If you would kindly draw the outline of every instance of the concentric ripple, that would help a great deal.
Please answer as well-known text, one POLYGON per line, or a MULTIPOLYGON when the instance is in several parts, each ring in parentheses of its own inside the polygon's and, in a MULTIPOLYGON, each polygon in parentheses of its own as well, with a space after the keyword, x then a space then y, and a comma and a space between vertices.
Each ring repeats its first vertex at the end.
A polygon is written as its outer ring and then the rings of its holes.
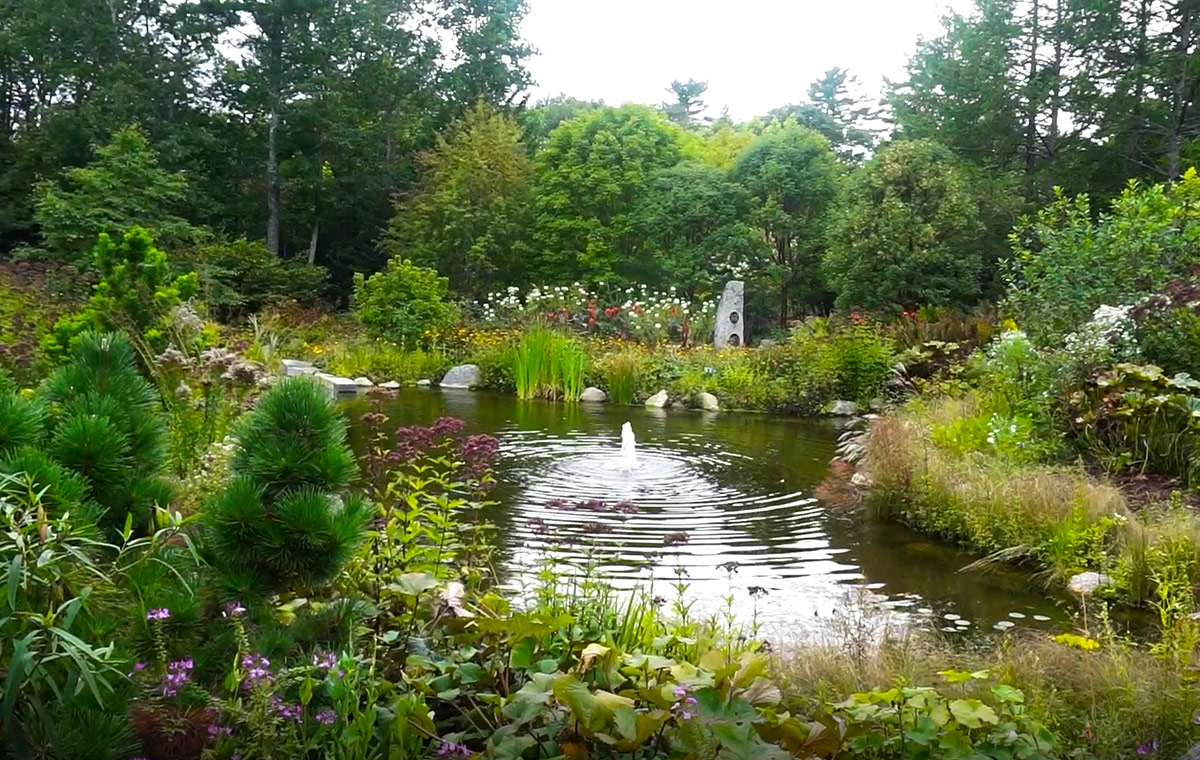
MULTIPOLYGON (((837 560, 846 550, 832 546, 822 520, 823 513, 811 496, 799 491, 773 492, 754 485, 751 478, 739 477, 739 472, 759 465, 751 456, 723 449, 698 435, 680 435, 667 442, 639 443, 635 467, 626 466, 613 439, 581 434, 546 439, 535 432, 509 431, 500 434, 504 481, 511 487, 509 522, 513 541, 522 545, 513 555, 513 569, 520 574, 546 557, 572 560, 576 570, 589 562, 617 587, 684 581, 703 608, 732 593, 735 607, 746 607, 751 586, 786 595, 794 615, 797 586, 812 586, 804 596, 810 615, 844 597, 843 582, 862 579, 857 567, 837 560)), ((760 606, 774 608, 780 605, 763 602, 760 606)))

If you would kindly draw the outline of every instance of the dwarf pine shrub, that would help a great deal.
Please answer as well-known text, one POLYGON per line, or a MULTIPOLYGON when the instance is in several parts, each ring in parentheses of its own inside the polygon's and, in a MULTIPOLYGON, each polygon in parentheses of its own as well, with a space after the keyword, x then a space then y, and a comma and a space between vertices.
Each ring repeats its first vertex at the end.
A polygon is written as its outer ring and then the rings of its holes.
MULTIPOLYGON (((138 372, 136 354, 129 340, 120 333, 86 333, 80 336, 69 363, 45 381, 40 394, 47 404, 47 434, 42 451, 53 461, 86 480, 88 493, 102 513, 100 524, 109 529, 119 528, 130 514, 137 526, 145 523, 155 507, 168 505, 173 491, 163 475, 166 456, 166 429, 160 413, 161 403, 153 386, 138 372)), ((48 473, 50 465, 42 461, 37 467, 48 473)), ((32 461, 27 451, 24 460, 32 461)))
POLYGON ((346 443, 346 422, 330 401, 326 390, 311 378, 287 379, 262 396, 255 409, 240 420, 236 433, 238 448, 231 466, 233 478, 206 508, 213 564, 219 569, 230 589, 245 594, 278 592, 287 589, 306 590, 333 580, 361 539, 370 512, 365 502, 345 492, 356 471, 355 457, 346 443))

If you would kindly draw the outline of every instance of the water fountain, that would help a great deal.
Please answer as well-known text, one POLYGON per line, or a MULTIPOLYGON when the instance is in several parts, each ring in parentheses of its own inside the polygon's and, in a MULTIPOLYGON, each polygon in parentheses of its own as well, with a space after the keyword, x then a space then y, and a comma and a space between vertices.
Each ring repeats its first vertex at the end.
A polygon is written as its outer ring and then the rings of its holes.
POLYGON ((636 439, 630 422, 626 421, 623 425, 621 431, 621 467, 624 469, 633 469, 637 466, 636 451, 636 439))

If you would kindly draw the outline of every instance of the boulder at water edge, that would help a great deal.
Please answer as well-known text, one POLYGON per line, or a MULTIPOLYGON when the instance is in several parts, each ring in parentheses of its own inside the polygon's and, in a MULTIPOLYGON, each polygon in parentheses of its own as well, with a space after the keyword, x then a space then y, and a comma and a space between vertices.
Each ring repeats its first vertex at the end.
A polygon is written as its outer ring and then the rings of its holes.
POLYGON ((704 411, 714 412, 719 411, 720 407, 718 399, 715 395, 706 392, 702 392, 696 395, 697 406, 704 411))
POLYGON ((456 389, 467 389, 481 384, 481 372, 479 366, 472 364, 453 366, 445 375, 440 384, 441 388, 456 389))
POLYGON ((580 396, 580 400, 586 402, 603 402, 607 401, 607 394, 603 390, 596 387, 589 387, 584 389, 580 396))
POLYGON ((394 380, 383 382, 379 387, 387 389, 392 390, 400 388, 400 383, 394 380))
POLYGON ((1113 579, 1105 574, 1092 571, 1082 572, 1071 577, 1067 585, 1070 590, 1081 595, 1087 595, 1100 588, 1113 584, 1113 579))
POLYGON ((661 408, 665 407, 669 399, 668 393, 664 390, 663 389, 646 399, 644 403, 646 408, 661 408))
POLYGON ((357 386, 362 387, 372 387, 373 385, 372 381, 368 378, 364 376, 359 376, 361 377, 354 378, 354 382, 357 386))
POLYGON ((858 404, 852 401, 844 400, 838 400, 831 403, 826 409, 826 413, 833 416, 844 417, 855 416, 858 412, 858 404))
POLYGON ((432 385, 432 381, 430 379, 425 378, 417 380, 416 384, 419 387, 428 387, 432 385))

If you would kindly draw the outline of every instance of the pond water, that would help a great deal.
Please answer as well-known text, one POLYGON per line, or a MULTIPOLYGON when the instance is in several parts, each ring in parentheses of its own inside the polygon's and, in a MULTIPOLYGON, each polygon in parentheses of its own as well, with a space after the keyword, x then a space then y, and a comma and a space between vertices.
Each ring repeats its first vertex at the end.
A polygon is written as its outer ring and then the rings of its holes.
MULTIPOLYGON (((484 393, 405 390, 380 402, 392 425, 428 424, 444 414, 465 420, 468 432, 487 432, 500 439, 494 522, 499 526, 503 582, 515 588, 528 581, 545 556, 556 556, 582 567, 588 556, 615 587, 644 589, 671 600, 681 576, 698 611, 715 612, 731 594, 739 618, 755 614, 768 629, 795 633, 838 617, 858 617, 864 607, 920 626, 967 634, 1013 626, 1060 627, 1072 616, 1070 601, 1039 590, 1027 575, 1011 570, 961 571, 977 557, 926 539, 904 528, 830 513, 816 502, 812 492, 825 475, 839 432, 834 422, 731 413, 709 414, 678 410, 660 411, 600 404, 553 404, 484 393), (546 505, 560 498, 576 506, 593 499, 637 504, 636 514, 596 512, 583 507, 552 509, 546 505), (636 467, 621 466, 621 426, 628 420, 637 438, 636 467), (749 587, 761 587, 768 593, 751 598, 749 587), (675 543, 682 532, 687 543, 675 543)), ((361 400, 348 408, 352 421, 369 407, 361 400)))

